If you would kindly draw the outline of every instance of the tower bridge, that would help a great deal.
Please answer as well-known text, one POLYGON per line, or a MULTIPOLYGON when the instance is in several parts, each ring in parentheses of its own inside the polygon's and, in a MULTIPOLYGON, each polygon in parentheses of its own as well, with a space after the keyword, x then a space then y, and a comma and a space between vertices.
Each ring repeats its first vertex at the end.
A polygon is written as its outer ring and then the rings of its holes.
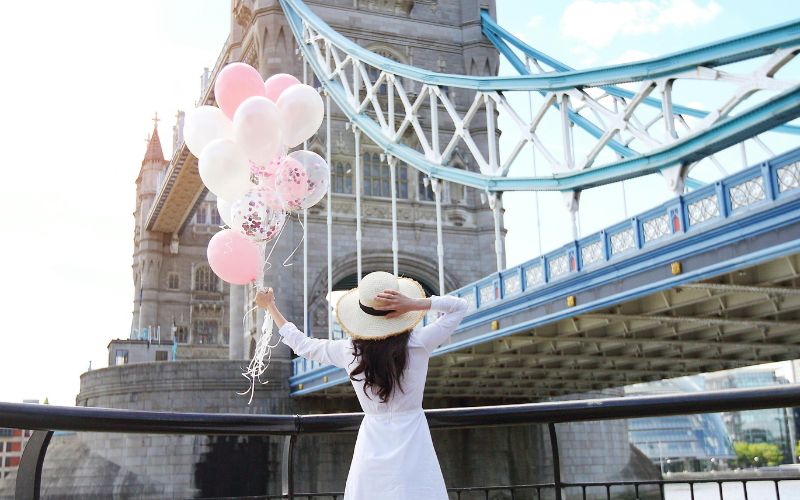
MULTIPOLYGON (((378 147, 391 172, 393 189, 400 164, 413 168, 431 189, 435 210, 427 230, 432 238, 435 218, 437 244, 401 254, 396 189, 391 190, 391 207, 376 210, 391 219, 391 242, 383 256, 367 265, 408 272, 416 256, 417 279, 469 300, 472 310, 459 330, 431 361, 429 396, 535 399, 596 390, 639 382, 799 357, 797 342, 789 334, 796 325, 797 214, 798 150, 777 156, 767 144, 770 134, 794 138, 800 130, 792 121, 800 115, 799 82, 780 72, 800 50, 799 20, 662 57, 623 66, 577 70, 533 48, 495 23, 492 5, 461 27, 467 39, 482 40, 482 50, 465 64, 465 75, 447 74, 409 65, 385 50, 365 48, 339 33, 323 17, 337 23, 335 9, 322 3, 311 8, 300 0, 281 0, 282 12, 270 10, 266 17, 302 58, 301 71, 307 81, 312 77, 326 96, 328 123, 315 143, 331 161, 332 147, 341 148, 342 136, 331 135, 331 119, 353 137, 356 150, 365 139, 378 147), (573 215, 573 242, 512 268, 505 268, 502 192, 556 190, 563 192, 566 209, 573 215), (677 198, 596 233, 580 236, 575 223, 582 190, 659 172, 677 198), (465 207, 475 216, 471 231, 494 224, 495 271, 488 275, 486 262, 475 266, 484 276, 468 285, 452 268, 466 264, 460 254, 448 263, 449 242, 441 234, 465 207), (749 142, 771 158, 708 185, 689 175, 703 160, 729 172, 715 154, 749 142), (673 102, 678 89, 697 81, 714 82, 727 97, 719 108, 703 110, 673 102), (521 153, 527 149, 544 159, 548 173, 528 175, 521 153), (488 46, 507 59, 520 76, 495 76, 497 61, 488 46), (516 93, 538 97, 527 118, 514 104, 516 93), (461 208, 441 195, 445 184, 451 192, 458 186, 468 194, 461 208), (485 61, 490 74, 471 74, 475 61, 485 61), (561 149, 546 140, 554 124, 561 149), (750 73, 731 64, 752 62, 750 73), (489 211, 480 209, 479 196, 489 200, 489 211), (505 116, 510 128, 499 128, 498 116, 505 116), (438 262, 423 261, 428 248, 438 262), (510 147, 500 148, 500 131, 510 147)), ((329 295, 344 278, 333 267, 348 267, 357 281, 362 273, 362 225, 370 225, 359 184, 366 166, 360 153, 354 154, 355 216, 341 217, 335 193, 309 214, 319 225, 306 224, 304 237, 320 241, 324 225, 328 235, 327 265, 311 264, 304 254, 302 295, 304 327, 317 336, 335 336, 336 327, 328 307, 320 305, 323 285, 329 295), (345 257, 336 257, 331 226, 355 224, 355 245, 345 257)), ((146 230, 179 237, 206 194, 197 171, 197 160, 180 141, 146 219, 146 230)), ((333 396, 349 394, 344 372, 295 358, 290 383, 292 396, 333 396)), ((213 103, 212 80, 227 60, 250 57, 247 40, 228 40, 198 102, 213 103)), ((479 255, 492 247, 489 239, 471 242, 479 255)), ((301 309, 291 301, 295 317, 301 309)), ((345 28, 353 37, 365 36, 345 28)))

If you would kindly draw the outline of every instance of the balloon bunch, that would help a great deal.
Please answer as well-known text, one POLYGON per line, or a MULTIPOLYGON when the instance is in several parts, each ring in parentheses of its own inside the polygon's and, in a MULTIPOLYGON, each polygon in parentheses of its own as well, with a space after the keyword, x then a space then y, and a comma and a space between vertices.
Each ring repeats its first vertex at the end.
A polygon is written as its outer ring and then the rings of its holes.
POLYGON ((217 205, 221 218, 230 227, 215 234, 208 245, 208 261, 213 271, 222 279, 232 284, 247 284, 258 280, 263 268, 263 248, 258 247, 279 235, 290 212, 311 207, 323 198, 329 187, 329 167, 323 158, 310 151, 287 152, 310 138, 320 128, 324 115, 324 105, 317 91, 288 74, 275 74, 264 82, 256 69, 244 63, 233 63, 224 67, 217 76, 214 89, 218 106, 200 106, 187 116, 184 131, 185 144, 199 159, 199 173, 205 186, 217 196, 217 205))
MULTIPOLYGON (((187 116, 184 128, 184 139, 189 150, 199 158, 199 175, 208 189, 217 196, 217 209, 228 228, 218 232, 210 240, 207 251, 208 262, 215 274, 228 283, 242 285, 255 283, 256 288, 262 287, 264 268, 267 263, 266 243, 280 235, 290 213, 314 206, 329 192, 330 170, 325 160, 309 150, 288 151, 306 141, 319 129, 324 117, 324 105, 318 91, 287 74, 275 74, 264 82, 256 69, 244 63, 233 63, 224 67, 216 78, 214 92, 218 106, 200 106, 187 116)), ((270 353, 271 321, 269 317, 265 322, 254 358, 244 375, 253 384, 267 368, 270 353)))

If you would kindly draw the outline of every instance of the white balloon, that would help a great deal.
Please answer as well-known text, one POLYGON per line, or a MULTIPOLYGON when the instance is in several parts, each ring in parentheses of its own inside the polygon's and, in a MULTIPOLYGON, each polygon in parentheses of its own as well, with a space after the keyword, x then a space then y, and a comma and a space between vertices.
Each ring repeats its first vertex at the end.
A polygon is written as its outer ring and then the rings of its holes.
POLYGON ((247 157, 257 164, 266 164, 280 153, 282 142, 281 138, 282 132, 281 114, 275 103, 265 97, 259 96, 253 96, 242 102, 236 110, 233 121, 234 138, 241 147, 247 157))
POLYGON ((221 197, 217 197, 217 209, 220 216, 223 222, 229 227, 233 227, 232 223, 233 221, 232 217, 231 210, 233 203, 227 201, 221 197))
POLYGON ((280 110, 283 121, 283 142, 288 147, 294 147, 313 136, 322 124, 324 116, 324 104, 319 94, 313 87, 303 84, 295 84, 283 91, 278 99, 277 105, 280 110))
POLYGON ((253 185, 250 179, 251 172, 248 160, 238 145, 229 139, 218 139, 208 144, 203 150, 199 159, 199 173, 203 182, 209 190, 217 196, 227 200, 237 200, 247 192, 253 185))
POLYGON ((222 138, 233 139, 233 125, 230 119, 218 108, 214 106, 200 106, 187 114, 183 130, 184 141, 189 149, 195 156, 199 157, 204 147, 214 140, 222 138))

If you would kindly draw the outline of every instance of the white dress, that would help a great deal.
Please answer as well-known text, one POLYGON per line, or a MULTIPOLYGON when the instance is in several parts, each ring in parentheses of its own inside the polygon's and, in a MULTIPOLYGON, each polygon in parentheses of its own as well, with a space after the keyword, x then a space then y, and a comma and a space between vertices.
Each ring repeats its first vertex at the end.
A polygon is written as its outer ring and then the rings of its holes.
MULTIPOLYGON (((447 500, 448 496, 425 416, 421 408, 429 358, 432 351, 449 337, 466 314, 467 304, 465 300, 449 296, 440 297, 432 296, 430 309, 446 313, 432 324, 414 329, 409 339, 407 365, 402 380, 402 391, 395 389, 386 403, 381 403, 379 398, 370 388, 371 399, 364 394, 362 382, 351 382, 365 415, 359 430, 344 496, 345 500, 447 500)), ((287 323, 279 331, 283 338, 283 342, 299 355, 322 363, 330 364, 343 368, 349 373, 357 366, 351 339, 333 341, 306 337, 293 323, 287 323)))

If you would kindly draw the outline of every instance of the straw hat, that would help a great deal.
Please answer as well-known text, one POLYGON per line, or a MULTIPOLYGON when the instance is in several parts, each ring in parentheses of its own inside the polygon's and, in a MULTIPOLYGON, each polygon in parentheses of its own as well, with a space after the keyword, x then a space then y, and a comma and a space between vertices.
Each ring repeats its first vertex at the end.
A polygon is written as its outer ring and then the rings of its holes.
POLYGON ((345 332, 354 339, 371 340, 384 339, 404 332, 413 328, 423 319, 425 311, 412 311, 393 318, 384 317, 392 311, 375 310, 383 304, 376 299, 377 295, 385 290, 395 290, 412 299, 425 297, 424 291, 419 283, 409 278, 398 278, 388 272, 373 272, 363 277, 358 287, 351 290, 341 297, 336 306, 336 313, 337 321, 345 332))

